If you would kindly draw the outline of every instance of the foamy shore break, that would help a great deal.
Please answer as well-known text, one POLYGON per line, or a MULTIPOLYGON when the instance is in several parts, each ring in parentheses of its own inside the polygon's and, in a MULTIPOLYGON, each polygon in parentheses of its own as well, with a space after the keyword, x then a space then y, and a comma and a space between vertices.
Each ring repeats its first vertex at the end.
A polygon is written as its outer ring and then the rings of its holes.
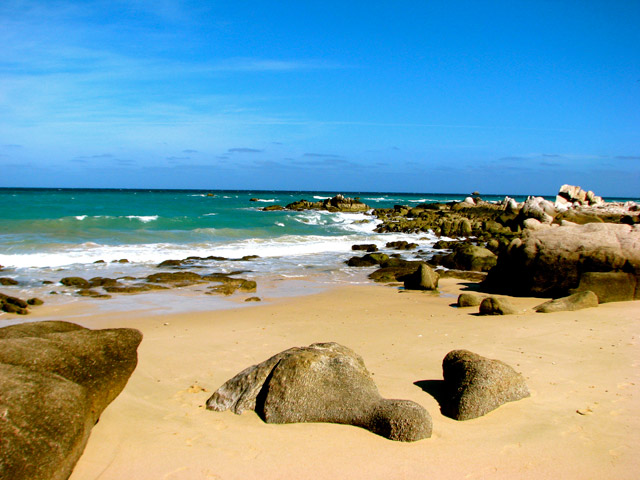
POLYGON ((414 248, 405 243, 387 246, 397 254, 378 252, 366 245, 353 250, 370 250, 353 256, 353 268, 374 267, 370 277, 388 285, 342 286, 311 296, 281 299, 242 309, 168 315, 99 311, 84 303, 33 308, 28 323, 0 329, 0 358, 2 390, 11 393, 0 397, 1 478, 141 479, 270 478, 541 478, 634 478, 640 463, 632 448, 640 441, 638 345, 640 272, 640 236, 637 205, 621 205, 622 211, 596 215, 597 197, 574 200, 565 211, 532 198, 523 205, 486 206, 474 198, 457 205, 391 211, 380 226, 442 218, 442 227, 470 229, 464 240, 445 245, 441 255, 427 259, 403 257, 414 248), (119 372, 115 382, 105 372, 119 372), (488 235, 478 235, 479 224, 488 235))

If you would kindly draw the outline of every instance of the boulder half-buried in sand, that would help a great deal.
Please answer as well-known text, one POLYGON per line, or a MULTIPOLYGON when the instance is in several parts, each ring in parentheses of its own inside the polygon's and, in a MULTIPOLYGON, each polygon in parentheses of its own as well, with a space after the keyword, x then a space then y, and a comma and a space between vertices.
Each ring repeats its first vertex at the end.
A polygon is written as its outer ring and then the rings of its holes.
POLYGON ((432 429, 431 417, 423 407, 409 400, 382 399, 361 357, 348 348, 336 343, 317 343, 306 347, 288 349, 259 364, 247 368, 221 386, 207 401, 207 409, 221 411, 229 409, 238 414, 247 409, 254 410, 266 423, 326 422, 359 426, 392 440, 405 441, 414 441, 430 437, 432 429))
POLYGON ((443 360, 443 373, 445 385, 445 392, 444 401, 441 406, 443 414, 457 420, 468 420, 482 416, 508 402, 519 400, 530 395, 523 376, 502 361, 487 358, 466 350, 455 350, 448 353, 443 360))

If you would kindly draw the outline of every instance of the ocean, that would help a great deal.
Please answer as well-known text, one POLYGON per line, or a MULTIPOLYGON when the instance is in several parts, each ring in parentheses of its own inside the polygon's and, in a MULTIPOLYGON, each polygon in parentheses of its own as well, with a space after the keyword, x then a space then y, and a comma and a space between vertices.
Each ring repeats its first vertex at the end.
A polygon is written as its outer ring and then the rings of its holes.
MULTIPOLYGON (((374 232, 377 223, 371 215, 312 211, 262 211, 263 207, 276 204, 284 205, 300 199, 318 201, 342 192, 345 196, 358 197, 373 208, 436 202, 460 201, 469 194, 427 194, 344 192, 152 190, 54 189, 6 189, 0 189, 0 264, 3 268, 0 275, 18 280, 19 286, 1 287, 3 293, 19 296, 48 294, 52 287, 42 282, 58 282, 64 276, 142 277, 159 271, 157 265, 164 260, 212 256, 225 257, 230 260, 203 262, 198 273, 243 271, 242 277, 258 281, 258 294, 277 295, 288 289, 276 288, 260 292, 261 281, 289 279, 314 279, 315 284, 355 283, 366 282, 366 276, 361 269, 347 267, 343 262, 355 254, 351 249, 352 244, 373 243, 384 249, 386 242, 402 240, 418 243, 423 251, 429 251, 437 239, 433 234, 379 234, 374 232), (256 259, 240 262, 236 260, 248 255, 258 255, 256 259)), ((482 198, 491 201, 501 201, 505 195, 489 195, 482 198)), ((519 202, 527 197, 513 196, 519 202)))

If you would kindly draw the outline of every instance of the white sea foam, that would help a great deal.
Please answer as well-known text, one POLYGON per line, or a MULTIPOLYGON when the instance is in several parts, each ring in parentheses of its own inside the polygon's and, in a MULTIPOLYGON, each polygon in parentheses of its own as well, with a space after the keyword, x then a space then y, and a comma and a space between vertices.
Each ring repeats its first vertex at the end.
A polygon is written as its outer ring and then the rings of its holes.
POLYGON ((267 202, 271 203, 277 201, 274 199, 259 199, 256 201, 261 202, 267 202))
POLYGON ((83 219, 87 218, 87 215, 79 215, 81 216, 76 216, 75 218, 80 221, 85 220, 83 219))
POLYGON ((219 214, 216 213, 207 213, 202 216, 215 216, 219 214))
POLYGON ((317 200, 324 200, 329 199, 332 197, 324 196, 319 196, 317 195, 312 197, 317 200))
MULTIPOLYGON (((205 242, 186 244, 158 243, 152 244, 104 245, 91 242, 66 247, 54 246, 55 250, 42 249, 36 253, 0 254, 0 264, 12 268, 57 268, 75 265, 85 265, 95 268, 92 264, 98 260, 103 260, 108 263, 125 258, 133 264, 155 264, 168 259, 178 259, 194 256, 206 257, 212 255, 230 258, 240 258, 247 255, 259 255, 262 262, 270 258, 279 257, 278 262, 264 266, 270 270, 276 269, 279 262, 284 258, 294 259, 303 256, 341 253, 352 255, 351 246, 356 243, 372 243, 383 249, 387 242, 403 240, 417 241, 418 236, 413 234, 381 234, 354 231, 350 234, 346 230, 345 235, 331 236, 307 235, 284 235, 269 239, 259 238, 240 239, 223 243, 205 242)), ((305 262, 311 261, 319 264, 332 260, 321 256, 316 259, 305 258, 305 262)), ((435 242, 436 237, 422 232, 419 238, 428 237, 427 243, 435 242)), ((368 224, 361 224, 368 228, 373 228, 368 224)))
POLYGON ((146 216, 127 215, 125 218, 138 220, 144 223, 146 223, 157 220, 159 218, 158 215, 146 216))

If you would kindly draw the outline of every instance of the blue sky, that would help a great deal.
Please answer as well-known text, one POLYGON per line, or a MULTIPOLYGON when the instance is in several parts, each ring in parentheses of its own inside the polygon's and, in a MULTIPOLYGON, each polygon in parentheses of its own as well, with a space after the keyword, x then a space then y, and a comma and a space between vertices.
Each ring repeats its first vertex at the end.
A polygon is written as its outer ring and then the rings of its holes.
POLYGON ((576 184, 606 196, 640 196, 640 4, 637 0, 471 1, 306 1, 52 0, 46 1, 2 0, 0 12, 0 186, 163 188, 317 189, 339 191, 471 192, 529 194, 554 194, 562 183, 576 184))

